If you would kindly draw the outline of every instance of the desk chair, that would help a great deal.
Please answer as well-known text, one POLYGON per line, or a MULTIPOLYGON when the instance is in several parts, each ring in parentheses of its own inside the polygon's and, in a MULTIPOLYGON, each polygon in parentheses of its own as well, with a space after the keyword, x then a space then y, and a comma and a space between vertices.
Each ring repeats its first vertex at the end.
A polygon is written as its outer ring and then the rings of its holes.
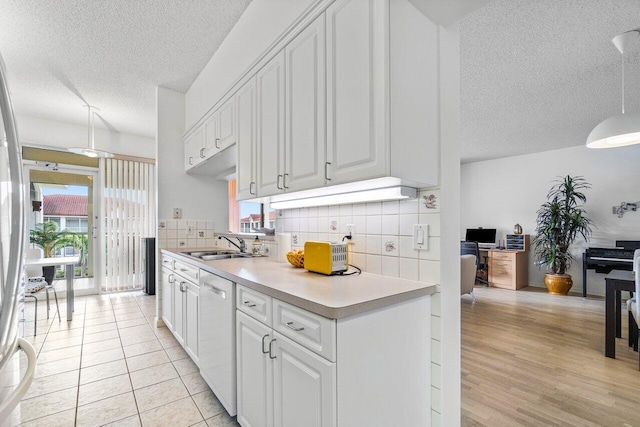
MULTIPOLYGON (((628 299, 627 303, 629 322, 629 334, 630 342, 633 342, 634 350, 638 351, 638 345, 639 331, 638 324, 640 324, 640 304, 637 303, 640 299, 640 249, 636 249, 633 258, 633 270, 635 274, 635 298, 628 299)), ((640 353, 639 355, 639 370, 640 368, 640 353)))
MULTIPOLYGON (((479 247, 477 242, 467 241, 461 241, 460 255, 474 255, 476 258, 476 262, 477 270, 487 273, 488 278, 488 266, 487 257, 483 257, 485 262, 480 262, 480 254, 479 247)), ((476 281, 482 283, 486 286, 490 286, 489 285, 488 281, 476 276, 476 281)))
MULTIPOLYGON (((53 290, 56 305, 59 321, 61 322, 58 299, 56 291, 53 285, 48 284, 44 286, 46 296, 47 308, 47 319, 49 319, 50 305, 49 290, 53 290)), ((35 277, 43 277, 42 267, 36 266, 25 266, 25 268, 27 279, 35 277)), ((30 248, 26 250, 25 258, 30 259, 37 259, 42 257, 42 253, 40 249, 36 248, 30 248)))
POLYGON ((470 294, 474 303, 476 300, 474 292, 474 288, 477 272, 477 263, 476 259, 474 255, 461 255, 461 295, 470 294))

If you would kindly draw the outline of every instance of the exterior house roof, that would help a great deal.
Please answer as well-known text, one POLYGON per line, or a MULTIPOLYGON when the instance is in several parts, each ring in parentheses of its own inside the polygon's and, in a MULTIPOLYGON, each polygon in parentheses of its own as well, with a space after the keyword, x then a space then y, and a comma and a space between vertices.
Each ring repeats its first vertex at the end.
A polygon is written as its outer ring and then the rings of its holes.
MULTIPOLYGON (((260 214, 251 214, 247 217, 243 218, 240 219, 240 223, 244 223, 257 222, 260 220, 260 214)), ((275 212, 270 212, 269 215, 269 221, 271 221, 275 220, 275 212)))
POLYGON ((70 216, 87 217, 87 203, 88 199, 87 196, 75 195, 54 194, 43 196, 43 212, 44 216, 70 216))

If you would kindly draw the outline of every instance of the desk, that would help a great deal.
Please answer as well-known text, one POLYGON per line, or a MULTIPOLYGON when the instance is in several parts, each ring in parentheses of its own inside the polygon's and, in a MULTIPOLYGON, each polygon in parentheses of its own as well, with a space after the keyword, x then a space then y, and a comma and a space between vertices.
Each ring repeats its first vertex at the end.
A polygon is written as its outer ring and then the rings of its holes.
POLYGON ((633 272, 629 271, 624 271, 614 270, 605 276, 605 284, 606 288, 605 293, 605 357, 615 358, 615 338, 621 336, 621 291, 626 291, 633 292, 635 289, 635 281, 633 272))
POLYGON ((487 268, 486 277, 482 277, 488 282, 490 286, 495 287, 516 290, 528 286, 528 252, 520 250, 479 249, 480 261, 487 264, 487 268))
POLYGON ((25 259, 25 265, 32 266, 37 266, 41 267, 50 266, 65 265, 66 288, 67 308, 67 321, 72 321, 72 314, 74 310, 74 291, 73 287, 74 271, 74 266, 78 264, 81 258, 77 257, 40 258, 36 259, 25 259))

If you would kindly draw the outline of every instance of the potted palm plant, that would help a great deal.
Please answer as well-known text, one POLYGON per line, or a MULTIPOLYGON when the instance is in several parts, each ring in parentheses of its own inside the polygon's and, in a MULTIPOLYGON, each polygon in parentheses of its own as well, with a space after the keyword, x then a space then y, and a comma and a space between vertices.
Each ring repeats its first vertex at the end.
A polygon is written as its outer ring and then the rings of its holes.
POLYGON ((537 222, 536 233, 533 243, 538 266, 547 266, 548 272, 545 276, 545 284, 549 293, 567 295, 572 286, 572 278, 567 272, 571 265, 573 257, 569 249, 578 236, 582 236, 587 242, 591 232, 592 221, 587 217, 583 206, 586 201, 586 197, 582 191, 592 187, 583 177, 578 176, 574 177, 568 175, 556 181, 547 195, 547 201, 537 210, 537 222))
MULTIPOLYGON (((42 249, 44 258, 53 257, 58 250, 67 246, 71 246, 72 242, 71 237, 72 233, 68 231, 59 231, 56 223, 52 221, 48 221, 40 224, 36 224, 35 229, 30 230, 30 243, 34 244, 42 249)), ((51 285, 55 274, 55 266, 45 266, 43 269, 43 275, 48 284, 51 285)))

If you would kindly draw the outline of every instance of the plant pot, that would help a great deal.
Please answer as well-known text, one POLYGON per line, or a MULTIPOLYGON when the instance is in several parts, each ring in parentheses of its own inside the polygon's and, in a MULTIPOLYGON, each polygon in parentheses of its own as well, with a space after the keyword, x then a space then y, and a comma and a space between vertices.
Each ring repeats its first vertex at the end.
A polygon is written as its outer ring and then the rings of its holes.
POLYGON ((566 274, 562 275, 556 274, 546 274, 544 281, 548 291, 550 294, 561 295, 567 295, 573 284, 572 277, 566 274))
POLYGON ((55 275, 55 266, 44 266, 43 268, 42 266, 43 274, 44 278, 48 285, 51 285, 55 275))

